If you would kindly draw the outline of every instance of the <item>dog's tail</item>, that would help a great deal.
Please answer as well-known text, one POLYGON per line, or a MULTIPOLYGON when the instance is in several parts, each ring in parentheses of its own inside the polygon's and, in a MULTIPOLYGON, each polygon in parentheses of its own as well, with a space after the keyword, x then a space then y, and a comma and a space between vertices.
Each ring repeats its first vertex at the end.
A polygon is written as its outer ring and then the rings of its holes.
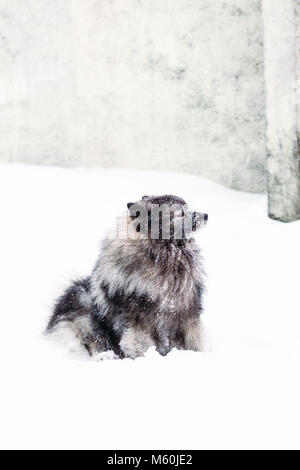
POLYGON ((71 285, 65 292, 57 301, 55 305, 53 313, 50 319, 46 329, 46 333, 51 332, 60 322, 65 321, 73 321, 74 319, 87 314, 90 309, 90 301, 89 297, 90 287, 90 277, 75 281, 71 285))

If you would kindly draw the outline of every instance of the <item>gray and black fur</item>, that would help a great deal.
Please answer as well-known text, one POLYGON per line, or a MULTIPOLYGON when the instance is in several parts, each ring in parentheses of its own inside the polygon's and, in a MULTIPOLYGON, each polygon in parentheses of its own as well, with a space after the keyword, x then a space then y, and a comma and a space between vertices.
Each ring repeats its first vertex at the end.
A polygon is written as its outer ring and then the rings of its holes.
POLYGON ((137 214, 131 211, 132 203, 127 204, 128 210, 125 217, 128 232, 126 237, 111 237, 110 234, 103 240, 100 254, 91 275, 84 279, 74 282, 57 301, 47 328, 49 333, 61 325, 68 325, 74 332, 90 355, 98 355, 107 351, 113 351, 114 356, 121 358, 135 358, 144 354, 153 345, 160 354, 165 355, 173 348, 197 351, 201 350, 201 335, 200 314, 202 310, 202 296, 204 289, 204 276, 200 251, 192 233, 205 224, 207 220, 207 215, 186 210, 186 204, 183 199, 169 195, 163 196, 145 196, 137 203, 142 208, 147 208, 149 219, 147 234, 136 223, 137 214), (161 231, 162 220, 160 218, 159 239, 151 239, 151 208, 153 204, 165 204, 185 209, 181 214, 192 219, 192 229, 185 232, 183 226, 181 239, 175 237, 171 222, 170 239, 163 239, 161 231))

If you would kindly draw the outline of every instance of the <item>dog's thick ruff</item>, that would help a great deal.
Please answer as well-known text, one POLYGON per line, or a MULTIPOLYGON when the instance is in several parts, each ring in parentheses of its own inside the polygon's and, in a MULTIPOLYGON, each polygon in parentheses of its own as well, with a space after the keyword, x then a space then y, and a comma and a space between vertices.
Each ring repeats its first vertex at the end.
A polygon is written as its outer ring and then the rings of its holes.
MULTIPOLYGON (((202 296, 204 288, 202 262, 200 252, 193 237, 187 236, 180 240, 172 239, 168 240, 162 239, 155 240, 141 238, 141 234, 137 232, 133 238, 112 239, 108 237, 103 240, 100 255, 90 277, 73 283, 58 300, 46 331, 51 331, 61 324, 69 325, 91 356, 105 351, 113 351, 116 356, 122 358, 126 357, 135 358, 142 355, 149 347, 154 346, 160 354, 165 355, 173 348, 193 350, 197 351, 201 350, 201 337, 200 314, 202 310, 202 296)), ((168 204, 175 203, 183 205, 184 201, 173 196, 161 196, 158 200, 168 204)), ((149 205, 159 198, 144 197, 140 203, 149 205)), ((128 224, 132 224, 132 217, 128 214, 128 224)))

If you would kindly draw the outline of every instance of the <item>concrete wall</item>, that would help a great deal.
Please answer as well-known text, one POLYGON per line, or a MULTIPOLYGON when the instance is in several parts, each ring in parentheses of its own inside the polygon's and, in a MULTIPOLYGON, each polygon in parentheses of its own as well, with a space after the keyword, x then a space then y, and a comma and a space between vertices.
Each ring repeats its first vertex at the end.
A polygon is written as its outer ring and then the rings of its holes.
POLYGON ((300 83, 300 67, 299 56, 300 40, 299 15, 300 11, 299 0, 282 0, 276 3, 272 0, 263 0, 264 36, 266 96, 267 138, 267 182, 269 217, 287 222, 300 219, 300 166, 299 127, 300 121, 299 108, 300 104, 297 89, 300 83))
POLYGON ((265 187, 265 134, 262 13, 260 0, 0 0, 0 160, 62 165, 93 165, 150 168, 192 172, 205 176, 235 188, 253 191, 263 191, 265 187))

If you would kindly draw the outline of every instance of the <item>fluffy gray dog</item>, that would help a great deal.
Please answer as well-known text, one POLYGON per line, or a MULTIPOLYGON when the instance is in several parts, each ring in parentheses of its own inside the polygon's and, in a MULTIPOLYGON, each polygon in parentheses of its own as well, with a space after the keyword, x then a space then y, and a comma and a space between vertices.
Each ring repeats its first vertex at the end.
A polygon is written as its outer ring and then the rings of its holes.
POLYGON ((47 328, 48 333, 61 325, 69 326, 90 355, 104 356, 109 350, 114 357, 123 358, 135 358, 144 354, 153 345, 160 354, 165 355, 173 348, 197 351, 201 350, 201 335, 200 314, 202 310, 202 297, 204 289, 204 276, 201 255, 193 235, 195 231, 206 224, 208 215, 190 211, 183 199, 170 195, 145 197, 136 203, 128 203, 126 215, 119 219, 116 229, 103 240, 100 254, 90 277, 74 282, 58 300, 47 328))

